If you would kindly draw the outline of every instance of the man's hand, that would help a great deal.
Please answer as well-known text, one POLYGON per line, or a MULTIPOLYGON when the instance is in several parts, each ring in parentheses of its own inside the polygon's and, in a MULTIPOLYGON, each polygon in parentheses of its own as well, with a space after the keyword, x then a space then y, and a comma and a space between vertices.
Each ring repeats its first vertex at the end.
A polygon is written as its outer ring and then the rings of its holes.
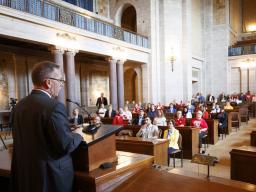
POLYGON ((76 133, 82 136, 83 138, 85 135, 82 130, 82 126, 80 126, 78 127, 71 132, 76 133))

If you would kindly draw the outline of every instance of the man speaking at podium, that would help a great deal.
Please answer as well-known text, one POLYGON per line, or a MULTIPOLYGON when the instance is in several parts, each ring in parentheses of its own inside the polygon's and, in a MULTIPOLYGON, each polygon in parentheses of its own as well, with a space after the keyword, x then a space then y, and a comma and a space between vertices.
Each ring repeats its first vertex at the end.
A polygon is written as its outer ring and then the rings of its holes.
POLYGON ((82 137, 78 134, 70 131, 67 113, 64 105, 56 100, 55 100, 64 84, 64 80, 59 66, 53 63, 45 61, 34 66, 32 73, 32 79, 34 87, 30 95, 21 100, 16 106, 14 110, 13 127, 13 155, 11 173, 12 191, 19 192, 69 192, 73 191, 73 183, 74 173, 71 152, 75 150, 82 141, 82 137))

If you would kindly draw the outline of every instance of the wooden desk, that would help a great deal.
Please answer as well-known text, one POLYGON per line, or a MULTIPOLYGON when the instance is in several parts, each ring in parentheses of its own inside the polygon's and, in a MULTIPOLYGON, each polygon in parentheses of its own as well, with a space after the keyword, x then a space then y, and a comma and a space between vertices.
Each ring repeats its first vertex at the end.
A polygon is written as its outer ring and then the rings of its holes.
POLYGON ((206 119, 206 122, 208 126, 208 130, 209 144, 213 144, 217 143, 218 139, 218 120, 214 119, 206 119))
MULTIPOLYGON (((199 153, 199 128, 197 128, 189 126, 185 126, 183 127, 176 127, 174 128, 178 129, 182 136, 182 137, 183 157, 186 159, 191 159, 193 155, 199 153)), ((133 136, 136 136, 136 133, 139 131, 140 127, 141 126, 135 125, 127 125, 122 127, 125 130, 132 130, 133 132, 133 136)), ((167 129, 167 126, 158 126, 159 130, 160 128, 163 134, 165 129, 167 129)))
POLYGON ((116 136, 116 146, 118 151, 125 151, 135 153, 150 155, 154 156, 154 163, 168 166, 168 160, 167 162, 168 154, 168 144, 169 146, 168 140, 162 139, 145 139, 138 137, 120 136, 116 136))
POLYGON ((97 168, 102 164, 108 162, 113 162, 117 161, 116 150, 115 133, 121 130, 121 126, 107 125, 103 125, 93 134, 87 134, 82 132, 82 128, 79 128, 74 131, 79 133, 84 136, 83 137, 84 141, 87 145, 81 145, 72 153, 74 165, 74 169, 78 171, 86 171, 88 172, 93 170, 97 168))
POLYGON ((206 174, 202 174, 202 173, 199 174, 196 172, 189 171, 181 169, 174 168, 168 172, 171 173, 184 176, 190 177, 203 180, 207 180, 209 181, 218 183, 230 186, 237 188, 243 189, 246 190, 253 192, 255 192, 256 190, 256 185, 234 180, 223 178, 212 176, 210 174, 210 176, 208 179, 206 174))
MULTIPOLYGON (((110 191, 132 176, 136 175, 139 172, 144 169, 152 166, 153 161, 153 157, 148 155, 128 153, 129 152, 117 152, 116 154, 118 158, 118 162, 114 164, 114 166, 110 168, 106 169, 101 169, 99 168, 87 173, 83 171, 75 171, 75 182, 76 180, 75 186, 77 190, 89 192, 100 191, 110 191)), ((1 191, 8 191, 10 174, 11 166, 11 154, 7 151, 0 151, 0 187, 1 191)))
POLYGON ((153 157, 151 156, 126 152, 117 151, 118 161, 119 162, 112 167, 107 169, 102 169, 98 168, 88 173, 75 171, 75 175, 76 185, 76 190, 87 192, 96 192, 94 191, 100 192, 111 191, 130 178, 140 173, 143 169, 151 167, 153 162, 153 157))
POLYGON ((256 146, 256 131, 252 131, 250 135, 251 135, 251 146, 256 146))
POLYGON ((230 151, 231 159, 231 179, 236 180, 242 181, 254 184, 256 184, 256 147, 252 146, 243 146, 238 148, 232 149, 231 153, 230 151))
POLYGON ((230 185, 222 184, 212 181, 193 178, 191 177, 183 176, 163 171, 160 171, 152 169, 145 169, 135 176, 131 178, 121 185, 112 192, 132 192, 136 191, 143 192, 157 192, 155 191, 164 192, 176 191, 181 192, 220 192, 248 192, 247 187, 241 188, 236 187, 231 184, 230 185))
MULTIPOLYGON (((183 156, 186 159, 192 159, 192 156, 199 153, 199 132, 200 128, 196 128, 191 126, 186 126, 182 127, 174 127, 179 131, 182 136, 182 140, 183 156)), ((163 131, 167 129, 167 126, 158 126, 162 131, 163 134, 165 132, 163 131)))
POLYGON ((192 159, 192 156, 199 153, 199 128, 191 127, 176 127, 176 129, 178 129, 182 136, 182 143, 183 151, 183 155, 185 159, 192 159))

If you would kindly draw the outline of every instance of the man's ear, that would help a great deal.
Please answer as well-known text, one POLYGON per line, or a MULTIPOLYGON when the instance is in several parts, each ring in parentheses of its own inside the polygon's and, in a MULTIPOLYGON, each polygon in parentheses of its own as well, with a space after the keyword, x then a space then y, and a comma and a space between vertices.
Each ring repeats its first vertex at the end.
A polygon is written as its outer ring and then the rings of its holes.
POLYGON ((50 89, 52 85, 51 81, 48 79, 46 79, 43 84, 43 87, 46 89, 50 89))

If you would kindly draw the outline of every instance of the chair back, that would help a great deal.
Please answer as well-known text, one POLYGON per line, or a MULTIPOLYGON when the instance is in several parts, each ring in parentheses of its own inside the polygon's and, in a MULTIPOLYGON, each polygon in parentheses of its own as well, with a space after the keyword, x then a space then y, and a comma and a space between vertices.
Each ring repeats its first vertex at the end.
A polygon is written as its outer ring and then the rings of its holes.
POLYGON ((240 108, 239 111, 240 116, 248 116, 248 108, 240 108))
POLYGON ((234 112, 230 112, 232 113, 232 117, 231 120, 234 121, 239 121, 239 118, 238 113, 234 112))

